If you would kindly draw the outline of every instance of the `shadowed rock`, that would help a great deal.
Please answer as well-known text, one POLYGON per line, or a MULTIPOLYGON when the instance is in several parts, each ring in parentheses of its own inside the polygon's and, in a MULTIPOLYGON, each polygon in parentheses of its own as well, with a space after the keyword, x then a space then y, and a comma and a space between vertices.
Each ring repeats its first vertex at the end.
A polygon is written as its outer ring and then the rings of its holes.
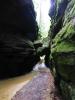
POLYGON ((1 11, 0 16, 0 78, 11 76, 13 76, 27 72, 29 72, 36 63, 37 62, 36 53, 32 42, 30 41, 34 41, 37 37, 37 28, 36 17, 32 0, 9 0, 5 1, 3 0, 0 4, 0 13, 1 11))

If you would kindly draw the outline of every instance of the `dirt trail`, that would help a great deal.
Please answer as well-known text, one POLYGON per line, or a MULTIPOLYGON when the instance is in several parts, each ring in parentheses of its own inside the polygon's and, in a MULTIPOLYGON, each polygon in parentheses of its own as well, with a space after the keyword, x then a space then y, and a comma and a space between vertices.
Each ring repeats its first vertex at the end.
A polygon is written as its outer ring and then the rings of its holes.
POLYGON ((34 78, 31 80, 33 81, 31 81, 26 85, 21 88, 12 99, 13 100, 61 100, 61 98, 59 94, 58 93, 57 87, 56 89, 54 82, 54 79, 51 73, 52 72, 45 72, 45 70, 42 71, 38 73, 40 74, 38 75, 34 78))

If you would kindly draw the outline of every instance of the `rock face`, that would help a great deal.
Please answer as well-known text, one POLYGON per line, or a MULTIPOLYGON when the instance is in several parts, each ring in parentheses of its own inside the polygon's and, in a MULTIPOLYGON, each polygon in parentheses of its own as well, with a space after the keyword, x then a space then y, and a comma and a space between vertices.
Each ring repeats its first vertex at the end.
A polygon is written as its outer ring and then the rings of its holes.
POLYGON ((23 88, 17 92, 13 98, 10 100, 62 100, 60 97, 60 95, 58 95, 58 92, 56 88, 55 88, 53 76, 51 74, 47 68, 48 72, 46 72, 46 70, 43 72, 42 72, 34 78, 32 78, 34 79, 25 86, 23 86, 23 88))
POLYGON ((52 5, 51 3, 52 6, 50 10, 50 13, 49 14, 52 20, 51 19, 52 23, 51 27, 51 31, 53 34, 52 35, 53 39, 58 32, 59 32, 62 27, 63 22, 63 18, 65 10, 69 1, 70 0, 60 0, 54 1, 56 0, 51 0, 52 5))
POLYGON ((56 72, 58 77, 60 77, 60 82, 59 84, 61 88, 62 94, 63 94, 65 98, 63 99, 70 100, 75 100, 75 76, 74 78, 75 74, 75 0, 57 0, 57 1, 54 6, 58 10, 53 9, 50 13, 52 20, 51 32, 49 33, 53 34, 52 45, 51 49, 52 55, 54 61, 56 72))
POLYGON ((30 71, 32 67, 36 62, 36 53, 32 42, 30 41, 34 41, 37 37, 37 30, 38 32, 37 27, 36 18, 34 8, 32 1, 33 0, 9 0, 5 1, 3 0, 0 4, 0 13, 1 11, 0 16, 0 78, 4 76, 10 76, 8 75, 13 76, 14 74, 18 75, 16 74, 27 72, 25 71, 30 71))
POLYGON ((35 17, 34 7, 32 1, 33 0, 9 0, 5 1, 2 1, 0 4, 1 9, 0 22, 0 34, 3 33, 7 33, 5 34, 10 33, 10 34, 12 33, 24 36, 25 37, 32 39, 30 40, 34 39, 33 40, 35 39, 37 35, 36 32, 37 24, 35 20, 36 16, 35 17))

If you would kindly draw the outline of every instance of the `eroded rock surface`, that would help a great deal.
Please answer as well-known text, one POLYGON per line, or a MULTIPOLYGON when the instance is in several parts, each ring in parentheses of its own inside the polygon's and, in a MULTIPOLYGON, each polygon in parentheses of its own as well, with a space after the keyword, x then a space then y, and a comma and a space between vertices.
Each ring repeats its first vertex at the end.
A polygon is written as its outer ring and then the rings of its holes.
POLYGON ((36 17, 32 0, 9 0, 5 1, 3 0, 0 4, 0 13, 1 11, 0 16, 0 78, 2 78, 6 77, 13 76, 30 71, 34 65, 35 65, 37 61, 36 60, 36 52, 34 48, 32 40, 33 42, 37 37, 37 28, 36 17))
POLYGON ((53 35, 52 40, 52 44, 51 51, 55 66, 54 64, 54 66, 55 68, 60 81, 59 84, 61 88, 62 92, 62 93, 64 96, 66 100, 75 100, 75 76, 74 78, 75 74, 75 0, 57 0, 57 3, 56 0, 53 0, 56 2, 54 7, 56 7, 56 9, 53 9, 51 13, 49 14, 53 14, 51 16, 52 20, 51 33, 53 35))

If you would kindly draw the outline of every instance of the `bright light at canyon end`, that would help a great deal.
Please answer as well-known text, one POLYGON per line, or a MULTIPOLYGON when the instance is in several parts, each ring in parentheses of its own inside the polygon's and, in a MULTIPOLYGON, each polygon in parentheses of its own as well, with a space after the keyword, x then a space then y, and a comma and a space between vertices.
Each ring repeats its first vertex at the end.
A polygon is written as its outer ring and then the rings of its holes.
POLYGON ((42 37, 44 38, 48 36, 48 32, 50 27, 50 18, 48 14, 49 14, 49 10, 51 6, 50 0, 33 0, 35 9, 37 15, 37 19, 36 19, 38 23, 42 37))
POLYGON ((48 14, 50 7, 50 0, 42 0, 41 3, 41 12, 43 17, 41 18, 44 18, 46 20, 48 18, 45 18, 49 15, 48 14))
POLYGON ((47 37, 49 28, 50 28, 50 18, 48 14, 49 13, 50 5, 50 0, 40 0, 42 1, 41 6, 41 20, 42 28, 44 29, 41 30, 43 34, 43 37, 47 37))

